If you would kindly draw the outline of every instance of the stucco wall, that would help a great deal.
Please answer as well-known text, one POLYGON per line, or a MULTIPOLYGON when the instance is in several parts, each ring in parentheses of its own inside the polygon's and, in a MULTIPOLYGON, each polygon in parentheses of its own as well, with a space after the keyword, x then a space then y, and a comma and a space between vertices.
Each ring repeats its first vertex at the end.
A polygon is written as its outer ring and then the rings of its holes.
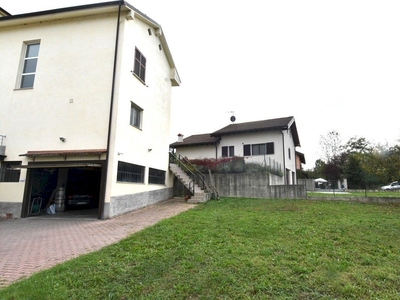
POLYGON ((186 147, 180 147, 176 149, 176 153, 181 155, 190 159, 199 159, 210 158, 215 159, 216 157, 216 147, 213 145, 202 145, 204 146, 186 147))
MULTIPOLYGON (((4 141, 6 148, 7 161, 21 161, 24 165, 33 160, 19 155, 31 150, 52 150, 107 149, 107 142, 113 75, 115 45, 117 28, 117 5, 106 12, 94 10, 83 16, 84 12, 70 12, 66 15, 42 17, 40 22, 28 20, 22 25, 2 27, 0 31, 0 40, 8 42, 0 44, 2 73, 0 71, 0 98, 2 105, 0 112, 0 134, 7 136, 4 141), (40 47, 34 87, 27 89, 19 89, 17 85, 23 53, 24 42, 40 41, 40 47), (67 139, 64 143, 59 140, 60 135, 67 139)), ((140 194, 157 195, 164 194, 163 200, 168 199, 168 194, 162 191, 172 189, 173 179, 168 169, 168 163, 171 99, 171 67, 155 28, 140 18, 126 19, 122 13, 120 25, 114 97, 113 116, 108 174, 105 200, 106 204, 120 196, 140 194), (146 167, 144 184, 126 184, 116 182, 118 160, 146 167), (147 59, 146 68, 146 83, 142 82, 132 74, 136 46, 147 59), (143 109, 142 127, 139 129, 129 125, 131 101, 143 109), (164 185, 148 185, 148 168, 155 168, 166 172, 166 180, 164 185)), ((21 169, 20 183, 0 183, 0 202, 22 202, 26 178, 26 169, 21 169)), ((36 159, 44 162, 64 160, 64 157, 47 157, 36 159)), ((76 157, 67 160, 81 159, 76 157)))
MULTIPOLYGON (((28 164, 33 159, 20 155, 33 150, 106 149, 108 118, 113 62, 114 42, 116 23, 116 14, 104 15, 81 17, 72 17, 48 21, 32 22, 26 21, 26 24, 0 28, 0 40, 8 42, 0 44, 0 63, 2 70, 0 74, 0 100, 2 104, 0 111, 0 134, 7 135, 3 141, 6 148, 6 161, 22 161, 22 164, 28 164), (39 41, 40 45, 34 88, 20 89, 18 85, 21 69, 21 63, 24 53, 24 44, 31 41, 39 41), (66 142, 60 141, 59 136, 66 137, 66 142)), ((27 170, 22 168, 19 183, 0 183, 0 201, 9 202, 22 202, 27 170)), ((47 157, 41 161, 59 161, 65 159, 60 157, 47 157)))

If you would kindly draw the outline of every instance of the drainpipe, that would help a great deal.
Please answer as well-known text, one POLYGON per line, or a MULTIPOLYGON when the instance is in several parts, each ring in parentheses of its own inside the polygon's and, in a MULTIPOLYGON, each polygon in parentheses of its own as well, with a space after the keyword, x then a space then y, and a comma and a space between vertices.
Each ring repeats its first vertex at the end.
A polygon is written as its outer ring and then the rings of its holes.
POLYGON ((283 131, 281 131, 282 139, 283 155, 283 169, 284 183, 287 184, 286 179, 287 179, 286 176, 286 167, 285 154, 285 150, 284 135, 283 131))
POLYGON ((105 199, 106 185, 108 174, 108 168, 110 152, 111 136, 112 120, 114 100, 115 86, 116 77, 117 59, 118 48, 119 38, 120 24, 121 8, 125 1, 120 0, 118 8, 118 12, 116 33, 114 56, 112 83, 110 103, 109 121, 108 128, 107 144, 106 153, 106 158, 104 168, 104 179, 102 179, 101 191, 100 191, 103 196, 103 198, 100 204, 99 212, 99 217, 104 214, 104 207, 105 199))

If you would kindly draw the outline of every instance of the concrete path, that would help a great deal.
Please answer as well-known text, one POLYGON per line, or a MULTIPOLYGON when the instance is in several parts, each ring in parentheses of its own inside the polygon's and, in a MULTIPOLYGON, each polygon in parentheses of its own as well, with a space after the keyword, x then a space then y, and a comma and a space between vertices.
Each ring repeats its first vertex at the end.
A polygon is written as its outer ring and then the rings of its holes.
POLYGON ((114 243, 144 228, 155 224, 163 219, 171 217, 196 206, 195 204, 188 204, 182 199, 175 198, 108 220, 101 220, 94 218, 87 218, 83 216, 73 218, 69 217, 51 216, 33 217, 21 219, 0 219, 0 289, 17 280, 28 277, 34 273, 48 268, 86 253, 95 251, 103 247, 114 243))

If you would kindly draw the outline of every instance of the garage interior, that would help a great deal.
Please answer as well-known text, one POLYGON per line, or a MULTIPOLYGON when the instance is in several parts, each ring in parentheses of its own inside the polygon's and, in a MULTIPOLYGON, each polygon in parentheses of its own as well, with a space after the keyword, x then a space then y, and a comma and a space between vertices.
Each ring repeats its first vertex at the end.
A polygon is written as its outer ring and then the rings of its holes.
POLYGON ((36 168, 30 168, 27 175, 29 188, 28 193, 28 197, 25 197, 25 201, 29 202, 27 206, 26 217, 35 217, 39 216, 44 217, 88 217, 97 218, 98 216, 102 168, 98 166, 90 166, 89 164, 81 166, 46 167, 36 168), (51 204, 56 204, 51 208, 55 208, 55 214, 48 214, 47 207, 51 204))

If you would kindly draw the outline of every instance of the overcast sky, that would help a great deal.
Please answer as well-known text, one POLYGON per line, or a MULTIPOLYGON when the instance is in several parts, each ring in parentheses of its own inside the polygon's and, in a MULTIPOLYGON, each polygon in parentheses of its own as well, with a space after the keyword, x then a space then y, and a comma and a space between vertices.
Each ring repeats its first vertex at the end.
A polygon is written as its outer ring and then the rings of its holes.
MULTIPOLYGON (((173 88, 171 135, 171 143, 176 141, 178 132, 187 137, 193 134, 210 133, 230 124, 231 111, 236 115, 236 123, 291 116, 295 117, 301 145, 297 150, 305 154, 308 169, 314 167, 315 160, 322 157, 319 144, 320 137, 335 129, 345 142, 352 136, 364 137, 372 142, 393 145, 400 139, 400 89, 400 1, 356 1, 286 0, 272 1, 205 0, 199 1, 177 0, 130 0, 129 3, 161 24, 182 81, 182 86, 173 88)), ((74 0, 19 0, 1 0, 0 6, 11 14, 16 14, 106 1, 74 0)))

